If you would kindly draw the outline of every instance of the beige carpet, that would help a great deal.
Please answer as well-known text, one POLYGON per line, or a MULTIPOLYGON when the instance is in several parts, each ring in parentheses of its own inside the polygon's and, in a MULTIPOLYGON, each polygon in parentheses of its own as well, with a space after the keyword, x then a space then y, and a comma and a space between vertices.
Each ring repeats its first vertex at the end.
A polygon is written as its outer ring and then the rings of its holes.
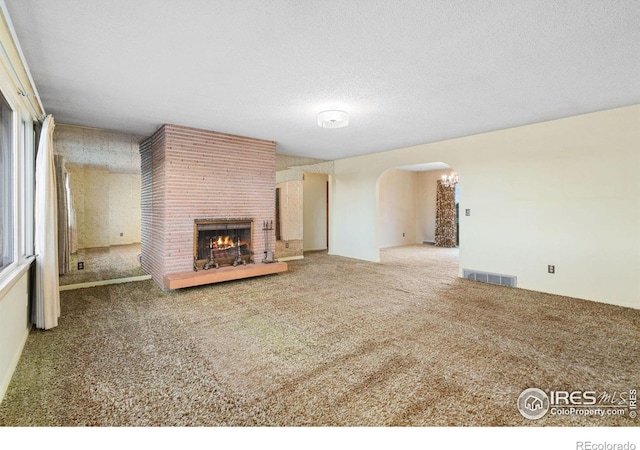
POLYGON ((638 419, 623 417, 546 416, 534 421, 523 418, 515 406, 521 391, 532 386, 545 390, 593 390, 619 393, 640 386, 640 311, 581 300, 485 284, 457 278, 457 250, 414 245, 382 251, 383 263, 376 264, 309 252, 304 260, 290 262, 289 273, 165 293, 149 281, 62 292, 62 317, 58 329, 31 332, 19 365, 0 409, 0 424, 7 426, 557 426, 638 426, 638 419))

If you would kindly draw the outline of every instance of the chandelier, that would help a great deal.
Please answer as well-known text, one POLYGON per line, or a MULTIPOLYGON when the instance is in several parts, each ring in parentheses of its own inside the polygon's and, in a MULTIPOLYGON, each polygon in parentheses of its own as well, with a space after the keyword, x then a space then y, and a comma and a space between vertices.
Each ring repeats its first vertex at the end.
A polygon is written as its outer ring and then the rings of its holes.
POLYGON ((448 175, 442 175, 441 180, 442 185, 445 187, 450 188, 448 187, 453 187, 458 184, 458 176, 456 172, 455 171, 448 175))

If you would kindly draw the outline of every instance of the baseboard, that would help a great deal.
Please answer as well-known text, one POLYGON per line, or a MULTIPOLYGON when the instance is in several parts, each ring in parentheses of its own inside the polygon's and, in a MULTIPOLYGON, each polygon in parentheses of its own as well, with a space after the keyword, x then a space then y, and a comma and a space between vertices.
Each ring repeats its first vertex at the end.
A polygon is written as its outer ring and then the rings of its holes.
POLYGON ((151 275, 144 275, 140 276, 108 280, 100 280, 98 281, 81 283, 69 285, 64 285, 59 287, 59 291, 64 291, 85 288, 115 284, 130 282, 141 281, 151 279, 151 275))
POLYGON ((304 259, 304 256, 302 255, 296 255, 294 256, 285 257, 277 258, 275 259, 280 262, 284 262, 296 260, 300 260, 304 259))

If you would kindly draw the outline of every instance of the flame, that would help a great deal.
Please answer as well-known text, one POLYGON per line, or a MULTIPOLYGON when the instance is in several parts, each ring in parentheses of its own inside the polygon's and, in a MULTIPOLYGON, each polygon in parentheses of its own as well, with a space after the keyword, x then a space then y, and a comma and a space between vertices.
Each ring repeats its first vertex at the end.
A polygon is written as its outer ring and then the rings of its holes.
POLYGON ((234 247, 234 243, 232 238, 229 237, 231 236, 218 236, 218 237, 215 241, 216 247, 224 249, 225 248, 229 248, 234 247))
POLYGON ((247 241, 240 241, 239 243, 230 236, 229 235, 225 236, 220 235, 216 238, 210 238, 210 248, 216 248, 220 250, 223 250, 231 248, 236 248, 239 244, 242 248, 243 245, 247 245, 247 241))

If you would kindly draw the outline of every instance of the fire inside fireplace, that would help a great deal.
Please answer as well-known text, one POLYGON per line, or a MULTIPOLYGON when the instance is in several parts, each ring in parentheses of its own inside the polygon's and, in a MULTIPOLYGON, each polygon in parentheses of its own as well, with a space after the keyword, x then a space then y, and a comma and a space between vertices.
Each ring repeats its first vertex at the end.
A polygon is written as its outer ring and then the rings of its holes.
POLYGON ((253 223, 252 219, 195 219, 194 224, 194 270, 217 268, 221 266, 236 266, 240 264, 244 265, 255 262, 253 258, 253 252, 251 248, 253 223))

